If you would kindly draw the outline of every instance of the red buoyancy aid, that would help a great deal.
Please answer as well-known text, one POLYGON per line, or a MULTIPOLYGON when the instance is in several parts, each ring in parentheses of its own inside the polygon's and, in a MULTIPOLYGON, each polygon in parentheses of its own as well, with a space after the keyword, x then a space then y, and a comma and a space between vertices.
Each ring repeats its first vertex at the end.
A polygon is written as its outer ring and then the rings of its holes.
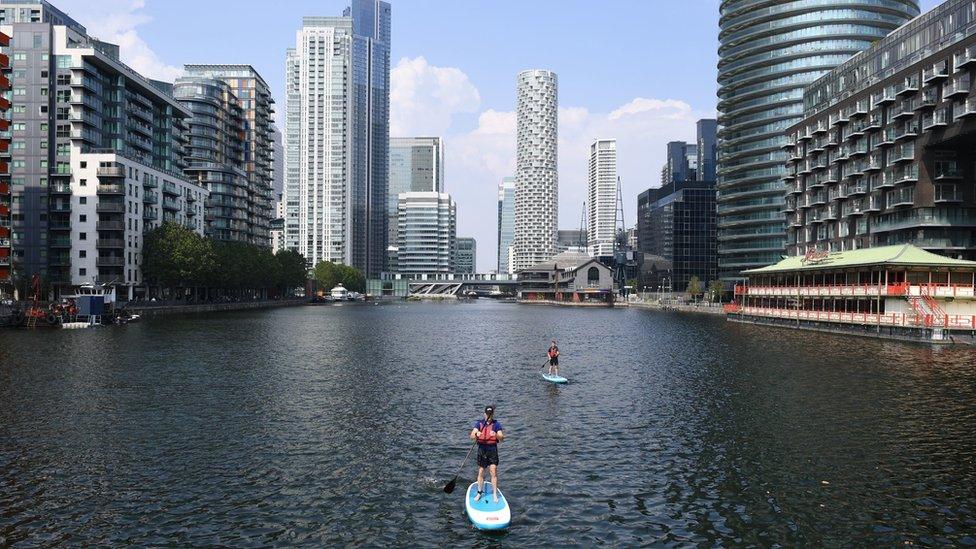
POLYGON ((495 424, 494 420, 484 422, 477 436, 477 440, 479 444, 496 445, 498 441, 494 428, 495 424))
POLYGON ((556 347, 550 347, 548 351, 548 355, 551 359, 558 355, 557 354, 558 352, 558 348, 556 347))

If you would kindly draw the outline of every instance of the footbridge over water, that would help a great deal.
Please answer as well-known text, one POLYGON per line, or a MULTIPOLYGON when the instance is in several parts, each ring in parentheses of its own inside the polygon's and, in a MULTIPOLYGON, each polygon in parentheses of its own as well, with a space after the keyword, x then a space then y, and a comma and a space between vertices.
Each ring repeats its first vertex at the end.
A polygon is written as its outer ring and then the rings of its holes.
POLYGON ((467 296, 473 293, 479 297, 502 297, 513 296, 517 293, 518 282, 515 276, 511 275, 483 274, 456 274, 458 275, 429 276, 421 280, 410 280, 409 285, 409 295, 420 296, 467 296))

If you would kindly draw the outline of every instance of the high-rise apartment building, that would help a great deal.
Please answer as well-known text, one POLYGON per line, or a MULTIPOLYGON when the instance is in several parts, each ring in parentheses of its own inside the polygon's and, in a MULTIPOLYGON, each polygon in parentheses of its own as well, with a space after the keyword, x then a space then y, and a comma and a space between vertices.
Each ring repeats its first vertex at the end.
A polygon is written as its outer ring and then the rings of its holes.
POLYGON ((736 278, 742 270, 777 262, 784 251, 785 241, 784 196, 785 130, 801 120, 803 88, 859 51, 863 50, 918 14, 917 0, 855 0, 839 3, 829 0, 784 3, 776 1, 726 0, 721 3, 718 91, 719 133, 717 178, 719 223, 719 263, 723 278, 736 278))
POLYGON ((275 145, 274 103, 269 86, 261 75, 250 65, 227 64, 196 64, 184 66, 185 76, 218 79, 227 84, 240 105, 243 128, 242 167, 246 175, 245 199, 246 205, 246 216, 244 230, 247 242, 261 246, 270 246, 270 221, 274 217, 275 145))
POLYGON ((0 31, 14 38, 3 52, 11 61, 12 109, 10 125, 12 145, 10 151, 12 204, 11 221, 12 268, 26 281, 35 273, 57 288, 93 282, 127 288, 130 298, 135 288, 143 284, 141 252, 144 232, 164 221, 178 222, 202 234, 205 189, 183 177, 186 120, 192 114, 172 97, 170 86, 146 79, 119 61, 119 47, 90 38, 83 27, 43 0, 37 1, 0 3, 0 31))
POLYGON ((511 271, 509 259, 514 237, 515 207, 515 177, 504 177, 498 187, 497 249, 497 273, 510 273, 511 271))
POLYGON ((976 196, 972 182, 976 176, 976 92, 976 14, 972 0, 948 0, 855 56, 806 88, 804 119, 788 131, 786 180, 787 250, 790 255, 843 251, 909 243, 941 255, 976 260, 976 196))
POLYGON ((517 129, 514 254, 513 270, 517 271, 546 261, 555 254, 558 214, 558 183, 557 160, 558 132, 557 120, 558 114, 557 77, 554 72, 546 70, 527 70, 519 73, 517 80, 517 129))
POLYGON ((355 266, 371 277, 378 276, 384 265, 387 245, 387 194, 388 190, 390 4, 379 0, 354 0, 341 17, 305 17, 296 37, 296 46, 286 52, 286 111, 285 158, 286 246, 303 254, 312 265, 323 259, 355 266))
POLYGON ((613 255, 617 216, 618 181, 617 168, 616 139, 598 139, 591 144, 588 175, 587 216, 587 234, 588 252, 590 256, 605 257, 613 255))
POLYGON ((277 253, 284 249, 284 205, 280 193, 275 203, 275 217, 271 222, 271 228, 272 252, 277 253))
POLYGON ((472 237, 457 237, 455 247, 454 272, 460 274, 472 274, 476 273, 476 268, 477 246, 476 239, 472 237))
MULTIPOLYGON (((396 256, 398 200, 399 194, 406 192, 444 192, 443 145, 440 137, 391 137, 389 148, 389 180, 387 204, 388 220, 388 257, 393 260, 396 256)), ((387 263, 387 270, 392 270, 392 261, 387 263)))
POLYGON ((205 211, 205 234, 213 239, 240 242, 251 242, 255 231, 251 224, 252 203, 249 199, 250 193, 248 175, 243 169, 245 124, 241 104, 231 87, 222 80, 210 77, 184 76, 176 81, 173 92, 176 99, 193 113, 188 122, 190 138, 186 150, 184 173, 190 180, 209 190, 205 211))
MULTIPOLYGON (((12 280, 11 273, 11 197, 9 164, 7 161, 10 154, 10 140, 7 135, 10 128, 10 124, 7 113, 11 105, 9 99, 4 96, 0 95, 0 296, 4 295, 5 287, 9 285, 12 280)), ((9 67, 9 57, 0 55, 0 94, 5 94, 12 88, 10 82, 5 73, 9 67)), ((10 38, 7 34, 0 33, 0 47, 8 48, 10 38)))
POLYGON ((398 209, 397 273, 453 273, 455 268, 456 236, 456 206, 449 194, 436 192, 408 192, 399 194, 398 209))

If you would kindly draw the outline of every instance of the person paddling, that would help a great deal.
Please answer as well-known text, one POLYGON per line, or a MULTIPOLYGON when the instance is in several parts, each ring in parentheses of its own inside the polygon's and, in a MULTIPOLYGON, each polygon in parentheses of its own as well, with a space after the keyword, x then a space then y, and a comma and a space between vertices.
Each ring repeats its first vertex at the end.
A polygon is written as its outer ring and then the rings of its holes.
POLYGON ((558 358, 560 353, 557 345, 557 341, 553 339, 547 353, 549 360, 549 375, 559 375, 558 358))
POLYGON ((493 502, 498 502, 498 491, 497 468, 499 462, 497 450, 497 444, 504 439, 501 423, 494 419, 494 405, 487 405, 484 411, 484 419, 476 422, 469 436, 478 443, 477 463, 479 468, 477 477, 478 491, 473 499, 478 500, 484 492, 484 474, 485 468, 489 469, 493 488, 493 502))

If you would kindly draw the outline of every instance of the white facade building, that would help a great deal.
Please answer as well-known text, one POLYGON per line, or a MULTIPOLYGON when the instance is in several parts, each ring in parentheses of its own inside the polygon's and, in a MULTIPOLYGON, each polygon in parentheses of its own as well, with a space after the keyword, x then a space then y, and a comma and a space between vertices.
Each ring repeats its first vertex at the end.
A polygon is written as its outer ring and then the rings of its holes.
POLYGON ((296 36, 296 47, 286 51, 286 108, 285 159, 285 246, 302 254, 311 266, 321 261, 352 264, 351 166, 351 136, 347 114, 352 108, 352 97, 349 91, 352 74, 352 19, 344 17, 306 17, 296 36))
POLYGON ((616 211, 618 188, 616 139, 598 139, 591 144, 589 167, 587 206, 587 235, 588 253, 592 256, 609 256, 613 254, 616 220, 616 211))
POLYGON ((456 206, 449 194, 436 192, 410 192, 399 194, 398 204, 397 257, 397 273, 453 273, 455 269, 454 260, 456 241, 456 206))
POLYGON ((544 262, 556 253, 558 201, 557 146, 558 135, 557 122, 557 77, 554 72, 546 70, 529 70, 520 72, 517 79, 517 145, 515 202, 514 263, 511 268, 515 271, 544 262))
POLYGON ((286 51, 285 204, 285 246, 304 255, 311 266, 323 260, 355 266, 369 276, 378 276, 384 265, 388 237, 387 224, 389 121, 389 71, 390 4, 377 0, 352 0, 342 17, 304 17, 302 28, 297 31, 295 47, 286 51))

